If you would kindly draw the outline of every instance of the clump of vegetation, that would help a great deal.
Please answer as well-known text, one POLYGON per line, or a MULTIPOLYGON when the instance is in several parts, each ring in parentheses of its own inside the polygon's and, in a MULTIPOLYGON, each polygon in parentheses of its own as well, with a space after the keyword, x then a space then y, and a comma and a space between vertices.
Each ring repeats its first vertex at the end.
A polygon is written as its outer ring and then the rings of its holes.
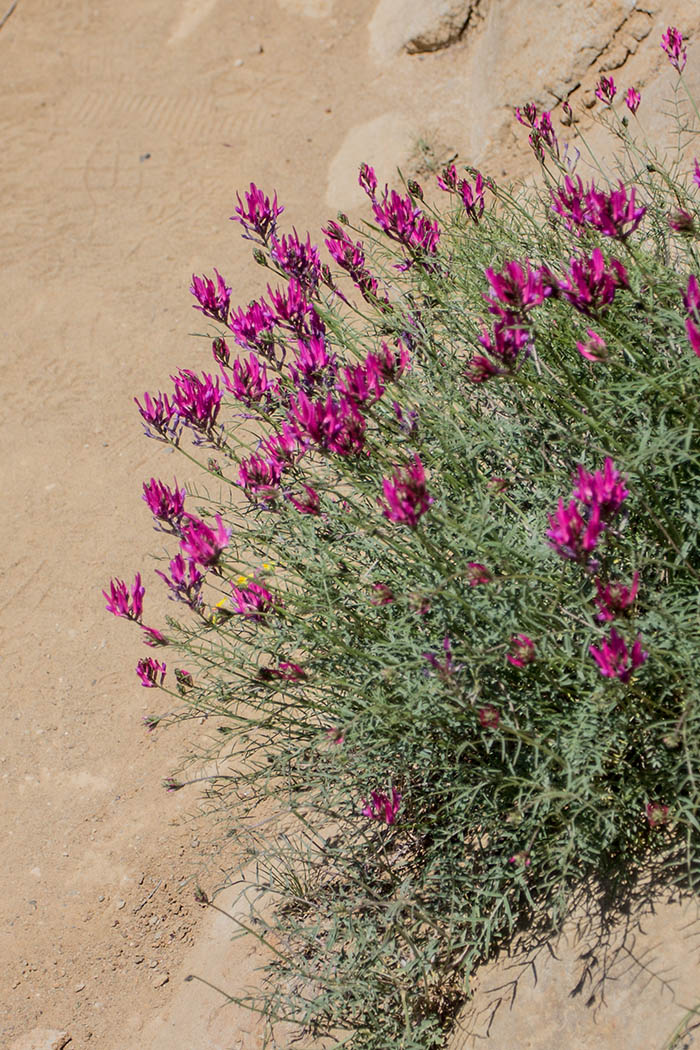
MULTIPOLYGON (((371 167, 360 168, 373 220, 358 230, 342 215, 323 229, 328 263, 311 239, 278 231, 283 207, 252 184, 234 214, 270 277, 265 295, 236 309, 224 277, 193 277, 192 293, 213 329, 211 372, 179 371, 171 393, 147 394, 137 403, 148 433, 197 461, 203 473, 185 488, 154 479, 144 484, 144 498, 174 552, 157 571, 182 615, 159 628, 144 625, 142 580, 110 582, 108 610, 137 623, 155 654, 138 662, 141 683, 166 695, 167 713, 147 718, 148 729, 188 716, 208 716, 204 767, 166 781, 169 791, 202 782, 228 842, 230 876, 253 886, 251 928, 271 948, 264 992, 245 1001, 268 1016, 272 1046, 279 1021, 294 1023, 304 1039, 361 1050, 442 1046, 477 965, 524 927, 556 928, 584 888, 602 885, 610 901, 624 901, 642 874, 697 887, 700 876, 700 547, 700 292, 697 248, 700 165, 686 172, 644 152, 629 125, 642 100, 630 87, 624 117, 615 110, 616 85, 605 76, 597 89, 622 150, 620 179, 585 181, 566 165, 549 115, 529 106, 517 113, 542 164, 542 190, 514 195, 477 171, 450 166, 436 179, 447 205, 435 210, 418 184, 382 191, 371 167)), ((662 43, 677 71, 680 109, 685 51, 681 33, 670 27, 662 43)))

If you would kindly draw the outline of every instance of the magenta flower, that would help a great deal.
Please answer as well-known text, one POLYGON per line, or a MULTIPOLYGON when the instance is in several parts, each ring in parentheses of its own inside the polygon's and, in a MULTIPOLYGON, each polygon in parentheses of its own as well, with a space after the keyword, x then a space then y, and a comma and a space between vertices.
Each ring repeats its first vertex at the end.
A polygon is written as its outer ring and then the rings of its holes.
POLYGON ((181 668, 175 668, 175 676, 180 690, 192 688, 194 685, 194 679, 192 674, 188 670, 181 668))
POLYGON ((630 653, 624 640, 615 629, 611 628, 609 637, 603 640, 601 647, 589 646, 589 652, 597 663, 602 677, 617 678, 624 683, 628 681, 633 671, 644 663, 648 657, 648 653, 642 650, 641 635, 637 635, 630 653))
POLYGON ((571 500, 567 507, 560 498, 556 513, 548 515, 551 528, 547 531, 549 544, 562 557, 583 563, 587 562, 591 553, 595 548, 600 534, 604 527, 600 520, 600 509, 596 503, 586 521, 581 515, 575 501, 571 500))
POLYGON ((323 335, 325 331, 325 326, 314 308, 307 300, 304 288, 300 282, 294 278, 290 278, 287 288, 272 290, 268 284, 268 294, 276 315, 277 322, 292 331, 298 339, 307 340, 312 337, 318 337, 323 335))
POLYGON ((232 586, 232 595, 235 606, 235 612, 247 619, 257 622, 262 622, 267 614, 272 610, 275 603, 275 599, 270 591, 262 585, 253 582, 242 587, 232 586))
POLYGON ((379 372, 383 381, 388 382, 394 382, 410 369, 410 352, 403 344, 400 339, 395 339, 396 350, 391 349, 386 342, 382 342, 377 356, 379 372))
POLYGON ((301 242, 295 229, 291 235, 284 236, 279 240, 273 237, 271 243, 270 256, 278 266, 288 277, 293 278, 311 294, 319 284, 321 265, 318 247, 312 244, 308 234, 305 242, 301 242))
POLYGON ((586 359, 593 362, 599 362, 607 360, 607 345, 603 339, 591 329, 587 329, 588 339, 584 342, 577 342, 576 345, 579 352, 586 359))
POLYGON ((471 561, 467 563, 466 579, 470 587, 485 585, 493 582, 493 577, 490 571, 481 563, 471 561))
POLYGON ((218 337, 212 341, 212 354, 217 363, 221 366, 228 366, 230 361, 230 349, 224 338, 218 337))
POLYGON ((288 423, 284 423, 281 431, 273 434, 261 443, 261 448, 282 470, 292 465, 303 455, 303 451, 300 447, 297 432, 288 423))
POLYGON ((144 421, 145 431, 148 436, 166 440, 175 439, 177 435, 178 419, 175 405, 170 402, 167 395, 159 393, 153 398, 147 391, 144 395, 144 406, 134 397, 135 402, 144 421))
POLYGON ((376 402, 381 398, 384 392, 382 363, 379 357, 373 354, 369 353, 363 362, 353 366, 347 367, 343 370, 343 376, 337 384, 337 391, 358 406, 376 402))
POLYGON ((302 486, 305 491, 306 495, 302 500, 289 493, 287 497, 299 513, 315 516, 320 516, 320 498, 318 492, 312 487, 302 482, 302 486))
POLYGON ((613 78, 609 77, 601 76, 595 91, 596 97, 608 105, 611 105, 617 90, 613 78))
MULTIPOLYGON (((528 330, 517 324, 517 317, 504 311, 501 314, 501 319, 495 322, 491 331, 484 329, 478 341, 491 357, 496 359, 503 366, 508 369, 512 368, 521 352, 527 347, 530 341, 530 334, 528 330)), ((473 358, 471 363, 484 361, 481 357, 473 358)), ((491 371, 489 368, 483 371, 491 371)))
POLYGON ((613 581, 604 584, 599 578, 595 579, 597 594, 594 600, 600 611, 595 618, 600 622, 608 622, 613 620, 618 614, 626 612, 635 602, 638 591, 639 572, 635 572, 630 587, 619 581, 613 581))
POLYGON ((446 635, 443 640, 443 645, 444 657, 440 660, 435 653, 428 651, 422 654, 438 674, 443 681, 449 681, 452 677, 460 668, 455 664, 453 659, 450 639, 446 635))
POLYGON ((499 274, 489 267, 485 271, 485 275, 491 287, 490 291, 485 297, 489 305, 489 311, 504 318, 512 318, 523 315, 529 310, 542 303, 547 293, 541 270, 532 270, 527 260, 524 267, 517 261, 507 262, 499 274))
POLYGON ((306 341, 298 341, 298 349, 294 361, 289 363, 289 370, 294 383, 309 390, 315 386, 326 384, 331 382, 335 376, 337 368, 335 354, 329 353, 323 337, 311 337, 306 341))
POLYGON ((586 471, 581 464, 577 466, 578 485, 573 492, 573 496, 586 506, 591 508, 595 507, 599 508, 601 520, 607 522, 618 513, 629 492, 624 486, 624 480, 622 476, 617 470, 611 457, 606 457, 603 471, 597 470, 592 474, 586 471))
POLYGON ((170 596, 172 600, 183 601, 193 609, 197 609, 202 603, 201 590, 204 579, 203 574, 197 569, 195 560, 186 561, 182 554, 178 554, 169 564, 170 576, 158 569, 156 572, 166 584, 171 592, 170 596))
POLYGON ((697 356, 700 356, 700 326, 699 328, 689 316, 685 322, 687 336, 692 349, 697 356))
POLYGON ((477 713, 479 722, 482 728, 497 729, 500 722, 500 712, 495 706, 488 704, 478 709, 477 713))
POLYGON ((451 163, 448 167, 444 168, 441 174, 436 177, 437 184, 444 192, 456 192, 457 188, 458 176, 455 164, 451 163))
POLYGON ((392 787, 390 796, 380 791, 371 791, 370 801, 363 800, 361 814, 373 820, 382 821, 390 826, 394 824, 401 804, 402 797, 396 788, 392 787))
POLYGON ((515 110, 516 119, 523 125, 530 128, 529 142, 538 159, 543 162, 546 147, 557 157, 559 157, 559 147, 558 140, 553 128, 550 112, 544 111, 539 117, 535 104, 529 103, 521 110, 518 106, 515 110))
POLYGON ((375 593, 374 597, 370 598, 370 603, 374 606, 384 606, 392 603, 396 600, 394 594, 390 587, 385 582, 376 582, 372 584, 372 589, 375 593))
POLYGON ((683 296, 683 302, 688 312, 700 313, 700 284, 695 276, 692 273, 689 277, 687 286, 683 296))
POLYGON ((553 211, 562 216, 568 229, 578 233, 584 226, 591 226, 603 235, 623 240, 638 228, 646 212, 646 208, 635 204, 636 192, 634 186, 629 192, 621 181, 618 188, 610 193, 597 189, 593 182, 585 188, 580 178, 573 179, 567 175, 564 180, 564 184, 551 192, 553 211))
POLYGON ((106 610, 116 616, 128 619, 140 623, 143 612, 143 599, 145 592, 140 573, 136 573, 133 585, 130 590, 125 582, 119 579, 110 580, 110 592, 102 591, 103 596, 107 599, 106 610))
POLYGON ((624 240, 637 229, 646 213, 646 207, 635 203, 636 190, 633 186, 629 192, 621 181, 617 189, 609 193, 596 189, 592 182, 585 199, 585 222, 599 231, 602 235, 624 240))
POLYGON ((359 185, 370 198, 374 200, 378 184, 375 172, 373 167, 364 162, 360 166, 358 180, 359 185))
POLYGON ((205 276, 199 278, 196 274, 192 276, 192 285, 190 290, 200 305, 194 307, 208 317, 223 324, 227 323, 228 315, 230 306, 231 288, 227 286, 222 277, 215 268, 216 282, 212 279, 205 276))
POLYGON ((662 36, 661 47, 666 53, 672 66, 681 74, 685 67, 687 59, 687 54, 682 33, 675 27, 669 26, 666 31, 662 36))
POLYGON ((503 374, 502 369, 498 368, 495 364, 485 357, 481 355, 477 355, 470 359, 465 370, 465 376, 469 382, 476 383, 482 383, 487 381, 495 376, 503 374))
POLYGON ((478 223, 483 214, 485 208, 484 195, 484 181, 481 173, 477 173, 473 187, 467 180, 462 179, 458 186, 458 191, 466 212, 468 216, 473 222, 478 223))
POLYGON ((249 192, 245 192, 245 205, 241 199, 240 194, 237 194, 238 205, 235 209, 235 215, 230 219, 239 223, 244 229, 243 237, 266 245, 269 238, 275 235, 278 216, 284 211, 284 207, 278 204, 276 192, 272 201, 251 181, 249 192))
POLYGON ((210 436, 216 422, 220 407, 221 395, 218 378, 205 373, 200 377, 190 370, 181 369, 177 376, 170 376, 175 385, 173 400, 178 419, 194 430, 201 432, 210 436))
POLYGON ((171 489, 161 481, 151 477, 149 482, 143 482, 143 498, 155 518, 170 525, 171 529, 178 531, 180 521, 185 512, 185 502, 186 490, 178 488, 176 479, 174 479, 175 488, 171 489))
POLYGON ((364 445, 365 421, 354 404, 346 399, 335 401, 329 393, 325 401, 311 400, 301 391, 290 402, 289 419, 300 441, 304 443, 309 442, 341 455, 355 454, 361 452, 364 445))
POLYGON ((436 254, 440 237, 440 231, 437 221, 430 221, 414 203, 410 195, 403 197, 394 190, 390 191, 385 188, 381 202, 373 198, 373 210, 376 221, 389 238, 400 244, 412 257, 398 268, 404 270, 410 268, 417 257, 436 254))
POLYGON ((365 299, 372 299, 378 297, 378 281, 366 267, 366 258, 362 242, 352 240, 343 228, 338 223, 331 221, 322 230, 327 235, 325 243, 336 264, 349 275, 365 299))
POLYGON ((646 803, 645 812, 646 818, 649 824, 652 828, 664 825, 668 822, 669 806, 663 803, 656 801, 646 803))
POLYGON ((685 322, 686 332, 693 351, 700 357, 700 285, 695 275, 690 274, 686 290, 683 296, 683 302, 689 315, 685 322))
POLYGON ((276 459, 265 459, 258 455, 254 455, 241 460, 238 478, 240 484, 249 498, 265 501, 275 498, 278 493, 282 472, 282 467, 276 459))
POLYGON ((237 359, 233 363, 231 379, 223 370, 222 375, 224 386, 236 399, 249 407, 268 398, 269 394, 275 390, 275 385, 269 381, 265 363, 260 361, 256 354, 251 353, 247 360, 237 359))
POLYGON ((246 310, 240 309, 231 312, 228 323, 237 343, 244 348, 256 349, 264 353, 269 353, 273 339, 272 332, 276 323, 276 314, 262 297, 260 300, 251 302, 246 310))
POLYGON ((534 661, 535 657, 535 647, 534 643, 530 637, 523 633, 519 633, 511 636, 510 647, 510 651, 506 654, 506 658, 511 665, 519 668, 523 668, 534 661))
POLYGON ((694 166, 693 179, 696 185, 700 189, 700 164, 696 157, 694 160, 694 166))
POLYGON ((260 668, 258 675, 262 680, 267 681, 275 679, 294 682, 299 681, 306 680, 308 676, 305 670, 297 663, 281 661, 276 668, 268 667, 260 668))
POLYGON ((531 857, 529 851, 522 850, 508 858, 509 864, 519 865, 526 868, 531 866, 531 857))
POLYGON ((612 258, 607 267, 601 251, 596 247, 590 257, 582 256, 570 260, 569 269, 564 278, 560 283, 560 289, 564 297, 578 310, 585 315, 600 314, 613 302, 617 289, 629 287, 626 270, 619 260, 612 258))
POLYGON ((641 95, 635 88, 630 87, 626 94, 625 101, 628 109, 632 114, 636 114, 636 113, 641 101, 641 95))
POLYGON ((694 216, 686 210, 679 209, 669 214, 668 219, 668 224, 670 228, 676 232, 683 233, 694 233, 695 229, 695 223, 694 216))
POLYGON ((158 629, 145 625, 141 624, 141 629, 144 636, 143 640, 146 645, 151 648, 163 647, 170 644, 168 640, 158 629))
POLYGON ((163 684, 164 679, 166 672, 166 664, 151 658, 140 659, 137 665, 136 670, 143 686, 149 688, 156 687, 163 684))
POLYGON ((384 501, 377 499, 383 514, 388 520, 414 528, 433 502, 426 488, 424 467, 417 453, 409 466, 400 469, 389 479, 383 479, 384 501))
POLYGON ((224 527, 221 517, 218 513, 215 518, 218 527, 215 531, 198 518, 188 515, 182 530, 180 545, 183 554, 194 562, 207 568, 216 565, 222 552, 229 543, 231 530, 224 527))

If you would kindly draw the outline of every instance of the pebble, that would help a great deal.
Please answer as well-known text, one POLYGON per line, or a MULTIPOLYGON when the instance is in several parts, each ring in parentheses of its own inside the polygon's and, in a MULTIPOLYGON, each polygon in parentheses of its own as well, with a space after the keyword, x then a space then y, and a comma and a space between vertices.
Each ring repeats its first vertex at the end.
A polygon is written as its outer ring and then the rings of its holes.
POLYGON ((169 974, 158 974, 153 977, 152 983, 154 988, 158 988, 164 986, 169 980, 169 974))
POLYGON ((85 989, 86 986, 84 982, 80 983, 74 987, 74 992, 78 993, 85 989))
POLYGON ((126 904, 125 900, 121 899, 117 901, 117 908, 118 910, 122 910, 125 906, 126 904))

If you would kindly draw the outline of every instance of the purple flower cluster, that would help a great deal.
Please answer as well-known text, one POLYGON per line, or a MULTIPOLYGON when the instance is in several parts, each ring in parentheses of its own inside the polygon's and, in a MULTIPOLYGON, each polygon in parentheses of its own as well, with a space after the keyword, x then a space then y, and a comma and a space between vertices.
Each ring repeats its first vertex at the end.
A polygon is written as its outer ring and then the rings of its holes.
POLYGON ((582 255, 577 258, 571 258, 568 270, 559 285, 560 292, 571 305, 586 316, 599 315, 613 302, 617 289, 629 289, 629 284, 626 270, 620 261, 612 257, 607 265, 600 249, 595 248, 590 256, 582 255))
POLYGON ((143 498, 156 519, 170 526, 171 531, 178 532, 181 520, 185 512, 185 489, 178 488, 176 478, 174 482, 175 488, 171 489, 161 481, 151 477, 149 482, 143 482, 143 498))
POLYGON ((221 554, 230 541, 231 530, 224 526, 221 517, 218 513, 215 517, 217 526, 216 530, 212 529, 203 521, 189 514, 182 527, 180 546, 183 553, 188 559, 205 568, 214 567, 218 562, 221 554))
POLYGON ((380 821, 390 826, 394 824, 402 801, 402 796, 395 787, 392 787, 390 795, 380 791, 371 791, 370 801, 362 800, 362 814, 372 820, 380 821))
POLYGON ((102 592, 107 601, 106 610, 116 616, 140 622, 143 614, 143 599, 145 592, 141 579, 141 575, 137 572, 131 590, 124 581, 115 578, 110 581, 110 590, 102 592))
POLYGON ((170 597, 174 600, 182 601, 195 610, 201 607, 202 601, 201 591, 205 576, 199 571, 195 560, 191 558, 186 561, 182 554, 178 553, 169 563, 169 575, 160 570, 155 570, 171 591, 170 597))
POLYGON ((611 628, 609 636, 602 641, 600 648, 593 645, 589 646, 589 652, 598 665, 601 675, 611 678, 616 678, 624 683, 628 681, 633 671, 644 663, 648 657, 648 653, 642 649, 641 638, 638 634, 630 651, 624 640, 615 629, 611 628))
POLYGON ((170 377, 174 383, 173 402, 178 419, 187 426, 211 439, 213 434, 221 403, 221 394, 218 377, 214 378, 209 374, 204 374, 200 377, 190 370, 180 369, 178 375, 170 377))
POLYGON ((602 533, 617 515, 629 493, 611 458, 607 456, 603 472, 588 473, 580 464, 577 468, 578 484, 568 505, 560 498, 557 511, 549 516, 550 528, 547 533, 550 545, 560 556, 587 565, 602 533))
POLYGON ((416 453, 413 458, 413 462, 408 466, 398 470, 390 479, 383 479, 384 500, 377 499, 383 514, 388 520, 415 528, 419 520, 434 501, 427 491, 424 468, 420 458, 416 453))
POLYGON ((680 75, 684 71, 687 59, 687 54, 682 33, 675 27, 669 26, 666 31, 662 36, 662 40, 661 47, 666 53, 671 64, 680 75))
POLYGON ((321 271, 320 257, 318 248, 312 244, 308 234, 305 242, 301 241, 296 230, 290 235, 283 235, 279 240, 274 236, 271 241, 270 256, 280 269, 287 277, 292 278, 310 294, 314 293, 319 283, 321 271))
POLYGON ((137 665, 136 670, 143 686, 149 688, 153 688, 162 685, 164 680, 167 668, 165 663, 159 662, 152 658, 146 658, 140 660, 137 665))
POLYGON ((379 297, 378 290, 379 286, 378 281, 366 266, 366 258, 362 242, 352 240, 343 228, 336 222, 330 221, 323 231, 326 236, 325 243, 332 257, 338 266, 348 274, 364 298, 371 302, 375 302, 379 297))
POLYGON ((687 336, 694 353, 700 357, 700 285, 696 277, 691 274, 689 278, 686 290, 683 296, 683 302, 687 312, 685 324, 687 336))
POLYGON ((453 162, 437 178, 438 186, 444 191, 458 195, 463 203, 467 216, 477 224, 483 215, 485 207, 484 197, 485 185, 485 180, 480 172, 476 172, 473 185, 464 178, 459 178, 453 162))
POLYGON ((232 595, 235 613, 247 619, 257 622, 262 622, 266 616, 273 608, 275 604, 275 599, 273 595, 267 588, 260 584, 253 582, 241 587, 232 586, 232 595))
POLYGON ((272 201, 251 181, 250 190, 244 193, 245 203, 241 200, 240 194, 237 194, 238 205, 235 209, 235 215, 231 217, 232 221, 238 222, 244 229, 243 237, 266 246, 269 239, 275 235, 278 217, 284 210, 283 206, 278 205, 276 192, 272 201))
POLYGON ((270 399, 278 390, 277 385, 269 380, 265 363, 260 361, 256 354, 251 353, 247 360, 239 358, 233 361, 231 377, 222 368, 222 378, 224 386, 236 399, 248 407, 270 399))
POLYGON ((227 323, 230 306, 231 288, 227 286, 222 276, 215 270, 216 280, 206 277, 192 276, 192 285, 190 290, 199 304, 193 307, 208 317, 223 324, 227 323))
POLYGON ((633 186, 629 192, 623 183, 619 182, 618 188, 607 193, 596 187, 594 181, 585 187, 579 176, 573 178, 567 175, 562 186, 551 192, 552 210, 563 218, 568 229, 575 233, 580 233, 584 227, 594 228, 603 236, 624 240, 638 228, 646 212, 646 206, 636 204, 636 190, 633 186))
POLYGON ((550 111, 544 111, 539 115, 535 105, 529 102, 522 110, 518 107, 515 111, 516 120, 524 126, 530 128, 529 142, 540 163, 545 160, 545 148, 559 158, 559 143, 553 128, 550 111))
POLYGON ((440 237, 440 231, 437 221, 428 219, 421 209, 415 205, 411 195, 402 196, 395 190, 390 191, 386 185, 380 200, 377 196, 377 180, 373 168, 363 164, 360 170, 359 182, 371 200, 374 216, 379 226, 388 236, 402 247, 408 256, 406 261, 399 265, 399 269, 405 270, 411 267, 414 262, 436 254, 440 237))

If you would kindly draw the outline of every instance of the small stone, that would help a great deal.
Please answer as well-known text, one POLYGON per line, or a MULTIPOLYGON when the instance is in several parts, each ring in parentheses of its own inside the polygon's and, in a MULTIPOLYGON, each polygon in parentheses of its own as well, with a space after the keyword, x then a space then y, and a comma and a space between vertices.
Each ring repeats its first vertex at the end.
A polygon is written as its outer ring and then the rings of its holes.
POLYGON ((84 990, 86 986, 84 982, 80 983, 74 987, 74 992, 78 993, 84 990))
POLYGON ((144 957, 142 956, 135 956, 134 961, 135 965, 139 965, 144 962, 144 957))
POLYGON ((36 1028, 22 1035, 9 1046, 8 1050, 62 1050, 71 1040, 70 1035, 65 1031, 36 1028))
POLYGON ((154 988, 158 988, 164 986, 169 980, 169 974, 156 974, 152 980, 152 984, 154 988))
POLYGON ((122 910, 125 906, 126 904, 125 900, 121 899, 117 901, 117 908, 118 910, 122 910))
POLYGON ((234 65, 237 69, 238 68, 242 67, 244 64, 244 60, 240 58, 234 61, 234 65))
POLYGON ((149 963, 149 967, 153 969, 155 969, 158 965, 158 961, 156 960, 151 960, 149 963))
POLYGON ((101 893, 98 897, 98 902, 102 903, 105 899, 105 896, 102 894, 101 893))

